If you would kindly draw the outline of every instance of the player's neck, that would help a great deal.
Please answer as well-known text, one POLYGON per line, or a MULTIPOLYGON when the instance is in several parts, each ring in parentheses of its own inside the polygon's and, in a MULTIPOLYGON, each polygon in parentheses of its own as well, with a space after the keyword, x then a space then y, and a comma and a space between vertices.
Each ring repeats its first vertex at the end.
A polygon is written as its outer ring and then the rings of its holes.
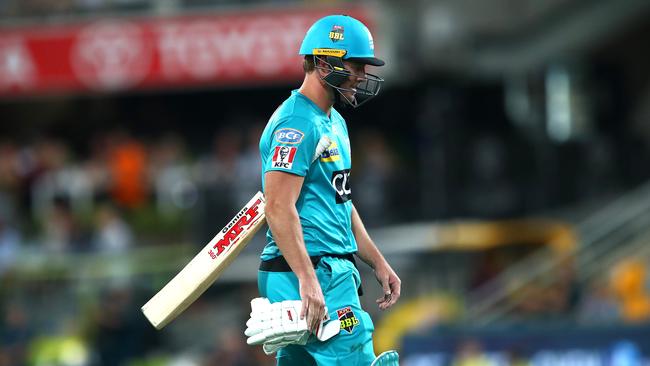
POLYGON ((332 93, 331 88, 324 87, 316 75, 307 74, 299 90, 299 92, 314 102, 328 117, 330 114, 334 99, 332 93))

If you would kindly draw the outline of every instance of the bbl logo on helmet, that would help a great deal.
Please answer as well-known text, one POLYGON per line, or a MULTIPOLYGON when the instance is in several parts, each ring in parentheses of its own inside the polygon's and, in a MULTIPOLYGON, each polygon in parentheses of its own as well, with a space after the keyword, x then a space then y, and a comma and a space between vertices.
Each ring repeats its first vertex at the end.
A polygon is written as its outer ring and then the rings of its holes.
POLYGON ((341 40, 344 40, 344 30, 343 26, 334 25, 332 29, 329 34, 329 38, 334 42, 337 42, 341 40))

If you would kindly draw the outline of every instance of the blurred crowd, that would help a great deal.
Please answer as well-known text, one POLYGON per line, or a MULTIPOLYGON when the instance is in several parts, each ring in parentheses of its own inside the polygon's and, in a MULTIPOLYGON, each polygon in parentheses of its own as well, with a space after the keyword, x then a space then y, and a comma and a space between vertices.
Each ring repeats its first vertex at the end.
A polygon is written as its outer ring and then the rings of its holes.
MULTIPOLYGON (((22 242, 36 243, 48 252, 85 251, 118 252, 126 250, 134 244, 133 231, 138 232, 138 245, 146 245, 149 237, 158 245, 189 235, 191 239, 210 237, 216 222, 224 222, 260 188, 259 138, 263 126, 258 124, 241 131, 226 127, 215 134, 211 147, 193 157, 181 135, 170 133, 152 141, 141 140, 124 130, 118 130, 96 136, 88 143, 87 154, 76 156, 70 145, 53 138, 42 138, 32 143, 20 144, 7 140, 0 142, 0 237, 0 269, 22 242), (176 235, 160 237, 155 231, 164 229, 141 223, 174 218, 184 221, 176 235)), ((363 133, 355 151, 355 171, 360 180, 355 185, 371 188, 357 190, 355 201, 367 215, 365 221, 371 227, 384 223, 393 217, 386 215, 391 180, 395 179, 395 154, 378 131, 368 130, 363 133)))
MULTIPOLYGON (((599 273, 592 277, 580 277, 578 269, 572 257, 559 259, 551 257, 539 260, 548 260, 550 270, 542 276, 520 286, 517 279, 503 285, 512 289, 503 306, 513 319, 535 322, 563 322, 576 325, 599 326, 609 326, 619 324, 645 324, 650 322, 650 273, 648 269, 650 258, 641 255, 636 257, 624 257, 603 268, 599 273)), ((469 289, 474 289, 490 281, 493 277, 509 268, 517 260, 512 257, 512 248, 498 248, 482 252, 470 271, 472 278, 469 289)))
POLYGON ((226 288, 220 288, 219 298, 215 299, 206 294, 183 315, 183 321, 169 326, 161 333, 145 321, 139 310, 144 300, 141 291, 132 285, 118 284, 102 287, 91 299, 87 296, 81 296, 63 283, 28 284, 22 291, 22 297, 13 299, 1 306, 3 316, 0 322, 0 366, 43 365, 69 366, 96 365, 166 366, 170 365, 197 366, 219 365, 234 366, 274 365, 273 358, 265 355, 259 347, 252 348, 246 345, 241 326, 245 320, 237 305, 245 301, 242 297, 249 292, 235 292, 226 288))

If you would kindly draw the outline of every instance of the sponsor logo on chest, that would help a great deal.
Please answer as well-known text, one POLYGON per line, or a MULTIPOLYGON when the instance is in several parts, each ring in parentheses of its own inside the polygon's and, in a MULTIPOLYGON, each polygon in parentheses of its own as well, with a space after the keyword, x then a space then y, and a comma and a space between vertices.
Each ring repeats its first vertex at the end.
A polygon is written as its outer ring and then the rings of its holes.
POLYGON ((341 160, 340 152, 338 146, 337 142, 332 142, 328 148, 321 154, 320 161, 323 162, 333 162, 341 160))
POLYGON ((332 174, 331 183, 335 191, 335 195, 336 203, 339 204, 344 203, 352 199, 350 183, 350 169, 343 169, 345 170, 334 171, 332 174))

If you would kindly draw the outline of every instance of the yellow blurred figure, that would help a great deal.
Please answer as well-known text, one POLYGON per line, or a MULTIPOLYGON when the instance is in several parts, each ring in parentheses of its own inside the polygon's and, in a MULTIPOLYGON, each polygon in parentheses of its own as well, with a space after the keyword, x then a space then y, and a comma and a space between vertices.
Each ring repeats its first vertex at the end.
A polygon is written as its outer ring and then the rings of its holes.
POLYGON ((628 259, 622 261, 615 265, 612 272, 611 283, 613 289, 620 303, 622 316, 625 321, 632 323, 637 323, 650 320, 650 297, 645 290, 647 272, 647 268, 645 263, 635 259, 628 259))
POLYGON ((430 295, 408 300, 400 304, 383 318, 376 324, 374 341, 375 351, 379 353, 393 349, 399 349, 401 346, 402 338, 408 333, 415 330, 431 327, 438 323, 448 321, 458 317, 460 310, 459 300, 451 295, 445 294, 434 294, 430 295))
POLYGON ((476 341, 470 340, 462 343, 456 356, 451 366, 492 366, 488 359, 485 355, 482 350, 482 346, 476 341))
POLYGON ((47 365, 72 366, 80 366, 89 364, 89 352, 85 343, 79 338, 72 336, 53 336, 51 337, 43 337, 36 340, 31 344, 29 354, 29 364, 34 366, 47 365))

